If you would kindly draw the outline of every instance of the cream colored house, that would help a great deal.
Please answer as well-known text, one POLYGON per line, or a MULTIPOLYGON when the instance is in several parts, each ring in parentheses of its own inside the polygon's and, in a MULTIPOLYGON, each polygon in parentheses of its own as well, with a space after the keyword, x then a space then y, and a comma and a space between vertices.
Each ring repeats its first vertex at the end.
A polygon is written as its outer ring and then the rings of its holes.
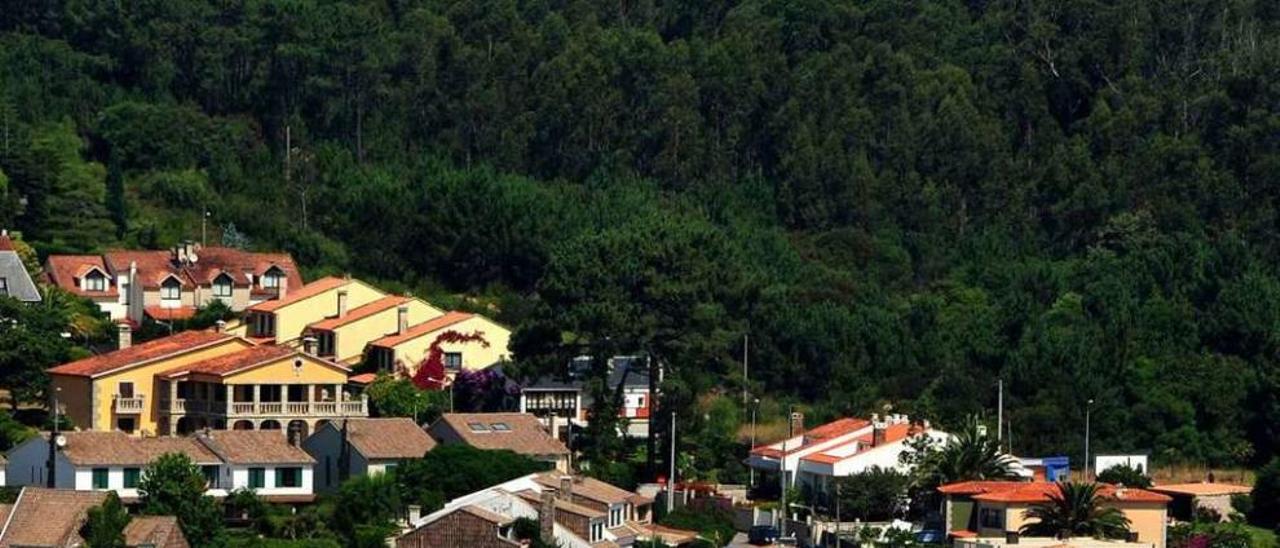
POLYGON ((509 343, 511 334, 508 329, 482 316, 468 313, 452 311, 424 322, 411 325, 402 324, 400 328, 370 342, 367 349, 367 358, 382 372, 401 372, 411 377, 416 372, 416 368, 427 356, 431 346, 439 340, 442 334, 452 331, 462 334, 479 334, 485 343, 469 342, 440 342, 446 374, 452 374, 464 369, 471 370, 482 369, 510 360, 509 343))
POLYGON ((443 315, 442 311, 418 299, 402 296, 386 296, 350 310, 340 309, 338 315, 310 324, 305 332, 310 336, 315 337, 319 355, 345 363, 359 363, 370 340, 379 339, 389 333, 399 333, 407 331, 410 325, 415 325, 443 315))
POLYGON ((326 277, 296 289, 288 288, 277 298, 253 305, 246 310, 244 321, 248 328, 248 337, 259 341, 286 344, 300 343, 309 325, 329 318, 345 316, 349 310, 363 306, 386 296, 379 290, 358 280, 344 277, 326 277))

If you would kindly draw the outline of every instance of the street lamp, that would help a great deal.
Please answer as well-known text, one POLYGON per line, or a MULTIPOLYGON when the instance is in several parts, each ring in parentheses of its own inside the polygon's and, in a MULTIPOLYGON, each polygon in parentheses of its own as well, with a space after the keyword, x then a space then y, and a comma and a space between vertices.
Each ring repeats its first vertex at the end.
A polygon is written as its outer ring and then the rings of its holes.
MULTIPOLYGON (((758 397, 752 400, 752 406, 750 414, 751 418, 750 445, 749 451, 754 449, 756 445, 756 415, 760 401, 758 397)), ((749 466, 749 488, 754 488, 754 467, 749 466)))
POLYGON ((1086 406, 1085 437, 1084 454, 1084 480, 1088 482, 1090 474, 1090 434, 1091 408, 1094 402, 1094 399, 1088 399, 1086 406))

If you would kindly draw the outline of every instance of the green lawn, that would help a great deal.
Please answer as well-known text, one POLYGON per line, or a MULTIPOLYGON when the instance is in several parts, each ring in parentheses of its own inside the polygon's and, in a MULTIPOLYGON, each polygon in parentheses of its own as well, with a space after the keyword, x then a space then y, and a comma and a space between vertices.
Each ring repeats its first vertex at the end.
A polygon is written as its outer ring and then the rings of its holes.
POLYGON ((1259 527, 1246 526, 1252 536, 1253 540, 1252 544, 1253 548, 1276 548, 1277 544, 1277 540, 1274 531, 1259 527))

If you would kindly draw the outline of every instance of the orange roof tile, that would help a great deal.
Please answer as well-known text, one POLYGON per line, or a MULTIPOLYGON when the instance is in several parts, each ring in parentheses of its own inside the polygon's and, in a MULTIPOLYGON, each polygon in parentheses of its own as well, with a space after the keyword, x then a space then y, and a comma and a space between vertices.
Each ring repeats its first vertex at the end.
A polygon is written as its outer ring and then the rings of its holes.
POLYGON ((376 379, 377 375, 374 373, 363 373, 361 374, 353 375, 348 378, 348 383, 361 384, 370 384, 376 379))
POLYGON ((219 376, 224 376, 293 355, 300 353, 295 349, 286 346, 272 345, 258 345, 220 356, 175 368, 158 374, 166 378, 173 378, 195 373, 219 376))
POLYGON ((196 307, 185 306, 174 308, 167 308, 159 306, 148 306, 144 308, 145 314, 153 319, 162 321, 177 320, 184 320, 192 318, 197 312, 196 307))
POLYGON ((0 251, 15 251, 15 248, 10 237, 7 232, 7 230, 3 231, 0 231, 0 251))
POLYGON ((349 279, 331 276, 314 281, 300 288, 295 289, 289 288, 284 299, 275 299, 262 302, 248 308, 249 311, 271 312, 300 301, 326 292, 350 283, 349 279))
POLYGON ((71 293, 83 296, 94 297, 106 297, 118 295, 116 286, 109 279, 105 291, 84 291, 80 289, 76 279, 92 267, 96 267, 105 274, 109 272, 101 256, 93 255, 50 255, 45 261, 45 274, 49 282, 71 293))
POLYGON ((1156 485, 1150 490, 1168 494, 1199 496, 1209 496, 1249 493, 1253 490, 1250 486, 1217 483, 1185 483, 1179 484, 1156 485))
POLYGON ((410 301, 409 297, 389 295, 358 307, 349 311, 345 316, 330 318, 312 323, 309 327, 316 330, 332 330, 387 310, 395 308, 404 303, 410 301))
POLYGON ((825 453, 814 454, 803 457, 802 460, 827 464, 832 464, 864 454, 869 451, 901 440, 924 431, 919 425, 908 423, 891 424, 885 428, 885 437, 882 445, 875 447, 869 446, 874 440, 872 433, 858 437, 857 441, 867 447, 860 447, 857 452, 842 456, 825 453))
MULTIPOLYGON (((803 435, 804 441, 800 446, 787 450, 785 454, 790 454, 804 449, 818 443, 854 432, 870 425, 870 421, 858 418, 846 417, 827 423, 796 435, 803 435)), ((783 453, 779 450, 769 447, 769 443, 752 449, 751 453, 764 456, 777 457, 783 453)))
MULTIPOLYGON (((970 484, 960 488, 953 484, 940 487, 939 491, 945 494, 959 494, 961 490, 980 491, 971 495, 974 500, 989 502, 1018 503, 1040 503, 1049 501, 1056 494, 1060 492, 1058 483, 1042 482, 1019 482, 997 481, 995 482, 964 482, 970 484)), ((1165 503, 1173 500, 1166 495, 1143 489, 1120 487, 1108 484, 1099 484, 1098 496, 1104 500, 1115 502, 1142 502, 1165 503)))
POLYGON ((389 335, 373 341, 370 345, 388 348, 393 348, 409 340, 432 333, 472 318, 473 314, 455 311, 450 311, 443 315, 413 326, 403 333, 389 335))
POLYGON ((159 359, 178 355, 235 339, 232 335, 210 331, 186 331, 169 336, 139 344, 123 349, 63 364, 49 369, 49 374, 55 374, 92 377, 159 359))

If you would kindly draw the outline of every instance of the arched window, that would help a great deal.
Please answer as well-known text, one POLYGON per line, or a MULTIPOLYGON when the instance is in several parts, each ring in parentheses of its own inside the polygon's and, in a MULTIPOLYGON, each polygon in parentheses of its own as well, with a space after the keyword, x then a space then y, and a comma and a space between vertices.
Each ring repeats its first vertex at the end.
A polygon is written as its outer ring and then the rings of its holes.
POLYGON ((162 300, 180 300, 181 296, 181 283, 175 278, 169 276, 161 285, 161 296, 162 300))
POLYGON ((232 296, 233 284, 231 277, 226 274, 220 274, 213 282, 212 288, 213 290, 213 295, 216 297, 228 298, 232 296))

